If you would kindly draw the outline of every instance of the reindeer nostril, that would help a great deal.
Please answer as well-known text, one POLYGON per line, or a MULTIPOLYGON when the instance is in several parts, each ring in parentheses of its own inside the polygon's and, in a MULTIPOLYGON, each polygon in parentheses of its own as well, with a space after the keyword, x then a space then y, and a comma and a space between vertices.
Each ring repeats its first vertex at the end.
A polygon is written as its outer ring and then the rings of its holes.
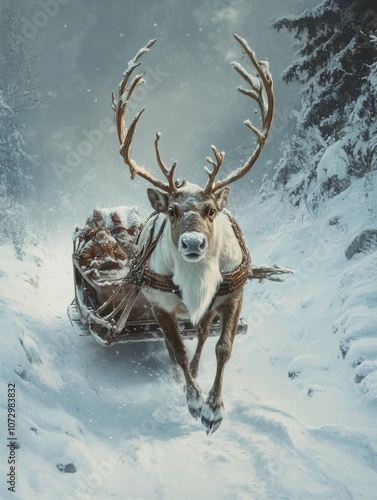
POLYGON ((205 236, 203 234, 195 232, 188 232, 180 236, 179 245, 179 250, 184 256, 188 257, 193 260, 200 258, 205 254, 207 244, 205 236))

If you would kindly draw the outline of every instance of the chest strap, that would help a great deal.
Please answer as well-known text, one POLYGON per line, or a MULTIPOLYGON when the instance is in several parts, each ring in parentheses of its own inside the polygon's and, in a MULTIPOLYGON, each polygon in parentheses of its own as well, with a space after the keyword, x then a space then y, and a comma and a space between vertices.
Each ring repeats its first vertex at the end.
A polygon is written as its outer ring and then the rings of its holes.
MULTIPOLYGON (((164 292, 173 293, 181 298, 181 292, 179 288, 169 276, 161 275, 150 270, 148 266, 149 257, 156 246, 162 234, 167 219, 165 219, 156 237, 153 239, 154 227, 153 227, 149 241, 139 257, 137 265, 138 269, 138 284, 164 292)), ((214 299, 219 296, 224 296, 233 293, 242 287, 247 280, 251 269, 251 260, 249 252, 241 230, 234 218, 227 214, 234 232, 237 240, 240 245, 242 253, 242 261, 235 271, 226 273, 221 273, 222 280, 216 293, 214 299)))

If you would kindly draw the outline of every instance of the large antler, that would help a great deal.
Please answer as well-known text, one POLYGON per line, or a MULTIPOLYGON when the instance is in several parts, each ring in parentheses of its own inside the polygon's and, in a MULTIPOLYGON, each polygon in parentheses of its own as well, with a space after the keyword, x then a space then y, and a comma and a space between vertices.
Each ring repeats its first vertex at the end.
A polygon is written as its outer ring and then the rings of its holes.
POLYGON ((161 159, 159 147, 159 141, 161 134, 157 132, 155 142, 155 151, 158 164, 164 175, 168 181, 168 185, 155 178, 142 167, 138 165, 131 157, 131 144, 139 120, 144 110, 143 108, 136 116, 127 130, 125 126, 125 115, 128 105, 133 93, 138 86, 144 83, 144 75, 136 75, 127 89, 127 86, 136 68, 141 64, 138 60, 152 47, 157 40, 154 39, 149 41, 147 45, 138 51, 134 58, 128 63, 128 67, 123 75, 123 79, 119 85, 119 97, 117 102, 115 98, 114 92, 112 92, 112 108, 116 114, 116 122, 119 141, 121 145, 120 151, 125 163, 129 166, 132 180, 137 175, 145 179, 157 187, 166 192, 170 193, 177 190, 173 177, 176 165, 175 161, 169 170, 161 159))
POLYGON ((268 63, 264 61, 258 62, 254 53, 245 40, 237 35, 233 35, 245 52, 257 72, 256 76, 251 75, 238 63, 232 62, 234 68, 249 85, 251 89, 245 89, 241 87, 237 88, 239 92, 254 99, 258 103, 261 114, 262 127, 261 131, 248 120, 243 123, 256 135, 257 143, 255 150, 243 166, 234 171, 221 181, 213 182, 224 160, 224 153, 220 153, 214 146, 211 146, 216 158, 216 163, 211 158, 207 158, 208 162, 213 165, 213 170, 205 169, 209 177, 203 192, 208 195, 237 180, 244 176, 252 167, 258 158, 266 143, 271 128, 274 111, 274 101, 273 82, 269 70, 268 63))

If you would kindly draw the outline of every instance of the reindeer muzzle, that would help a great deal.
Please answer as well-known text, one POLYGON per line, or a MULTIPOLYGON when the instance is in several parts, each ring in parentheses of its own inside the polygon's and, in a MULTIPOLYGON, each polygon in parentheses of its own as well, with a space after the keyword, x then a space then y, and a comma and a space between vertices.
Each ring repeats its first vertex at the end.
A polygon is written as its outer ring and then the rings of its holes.
POLYGON ((180 252, 185 259, 190 262, 195 262, 200 260, 204 255, 206 251, 207 247, 207 241, 205 235, 199 232, 193 231, 195 232, 187 232, 182 234, 179 239, 179 243, 178 248, 180 252))

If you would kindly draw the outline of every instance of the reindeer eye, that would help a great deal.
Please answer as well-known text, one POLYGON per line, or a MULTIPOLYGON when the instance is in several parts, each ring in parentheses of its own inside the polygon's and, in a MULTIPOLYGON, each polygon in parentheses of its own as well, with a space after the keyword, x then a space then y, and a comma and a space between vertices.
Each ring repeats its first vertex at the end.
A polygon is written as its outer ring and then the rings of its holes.
POLYGON ((216 210, 214 208, 210 207, 208 210, 208 216, 211 220, 212 219, 214 218, 216 214, 216 210))
POLYGON ((172 217, 172 220, 175 216, 175 212, 174 208, 170 207, 168 211, 168 213, 171 219, 172 217))

